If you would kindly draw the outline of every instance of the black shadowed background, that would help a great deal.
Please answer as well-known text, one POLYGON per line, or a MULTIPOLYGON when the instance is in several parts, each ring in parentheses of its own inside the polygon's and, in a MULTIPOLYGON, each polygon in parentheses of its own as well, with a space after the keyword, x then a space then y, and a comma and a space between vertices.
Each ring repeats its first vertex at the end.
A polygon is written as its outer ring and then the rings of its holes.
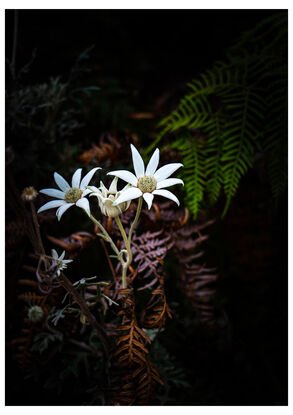
MULTIPOLYGON (((53 171, 58 172, 68 178, 80 166, 88 169, 98 164, 108 170, 117 167, 131 168, 129 142, 144 150, 154 143, 160 129, 157 124, 174 110, 187 92, 187 84, 218 61, 226 60, 226 51, 238 42, 242 34, 253 30, 266 19, 282 18, 286 29, 287 11, 267 10, 20 10, 6 10, 6 154, 7 158, 6 257, 6 405, 100 405, 109 403, 101 377, 92 374, 91 359, 82 338, 86 326, 78 321, 74 325, 61 322, 62 340, 54 331, 40 347, 40 333, 27 322, 27 309, 38 301, 33 285, 22 281, 35 280, 27 267, 31 260, 27 238, 21 230, 22 220, 10 204, 11 179, 20 193, 25 186, 33 186, 37 189, 53 186, 53 171), (85 347, 79 354, 74 347, 85 347), (63 346, 67 337, 69 346, 63 346)), ((154 342, 153 359, 167 386, 149 400, 149 405, 287 405, 287 351, 287 188, 274 200, 262 148, 256 146, 253 165, 242 175, 225 216, 221 218, 225 203, 223 194, 213 205, 197 200, 190 201, 182 189, 177 191, 185 201, 194 222, 216 219, 208 230, 209 238, 205 243, 206 262, 217 269, 218 278, 213 287, 213 300, 216 311, 216 324, 204 324, 197 306, 179 285, 179 272, 171 255, 165 259, 167 301, 174 314, 154 342)), ((51 209, 51 217, 42 219, 41 230, 48 250, 57 246, 48 236, 61 239, 75 231, 90 230, 81 214, 76 213, 74 227, 68 211, 58 226, 51 209)), ((70 275, 72 282, 95 272, 109 273, 106 265, 102 265, 103 252, 99 245, 100 260, 93 266, 90 255, 96 252, 91 244, 88 254, 82 253, 70 275)), ((169 131, 167 139, 162 139, 162 160, 167 163, 175 161, 178 136, 169 131)), ((283 104, 283 115, 273 113, 276 120, 285 115, 287 99, 276 82, 274 93, 283 104)), ((191 127, 189 133, 194 133, 200 143, 201 128, 191 127)), ((47 199, 41 194, 35 203, 38 209, 47 199)), ((281 57, 283 67, 287 66, 286 45, 282 42, 285 52, 281 57)), ((268 88, 266 81, 261 80, 262 98, 268 88)), ((218 106, 217 92, 211 96, 212 105, 218 106)), ((54 299, 45 306, 58 308, 54 299)), ((286 69, 281 73, 286 82, 286 69)), ((243 45, 243 53, 251 53, 243 45)))

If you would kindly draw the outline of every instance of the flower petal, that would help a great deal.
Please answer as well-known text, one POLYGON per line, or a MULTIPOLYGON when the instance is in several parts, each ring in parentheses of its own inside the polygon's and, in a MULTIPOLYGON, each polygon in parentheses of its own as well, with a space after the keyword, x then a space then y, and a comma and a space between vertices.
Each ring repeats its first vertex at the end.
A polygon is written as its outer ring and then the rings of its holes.
POLYGON ((65 192, 70 189, 70 185, 68 183, 61 175, 56 172, 54 174, 54 178, 56 183, 61 190, 65 192))
POLYGON ((172 200, 177 203, 178 207, 180 204, 180 203, 178 199, 174 194, 167 190, 163 190, 164 189, 160 190, 156 190, 152 192, 152 194, 157 195, 159 195, 167 198, 172 200))
POLYGON ((184 184, 183 180, 175 178, 170 178, 163 180, 157 183, 156 189, 160 189, 172 186, 177 184, 181 184, 184 185, 184 184))
POLYGON ((65 256, 65 249, 60 256, 59 259, 59 260, 63 260, 65 256))
POLYGON ((57 189, 43 189, 39 191, 41 192, 40 193, 46 194, 46 195, 60 199, 65 199, 65 193, 57 189))
POLYGON ((124 202, 140 197, 142 194, 141 190, 135 187, 131 187, 123 192, 116 200, 113 204, 112 206, 116 206, 121 203, 124 202))
POLYGON ((146 175, 154 175, 155 172, 158 166, 159 162, 160 152, 158 148, 154 151, 154 152, 147 166, 146 171, 146 175))
POLYGON ((87 195, 92 192, 90 189, 85 189, 82 194, 82 198, 83 197, 87 195))
POLYGON ((63 260, 63 264, 64 262, 65 264, 73 262, 73 260, 68 260, 70 259, 66 260, 63 260))
POLYGON ((85 210, 85 211, 90 217, 90 208, 88 199, 84 198, 79 199, 76 203, 76 207, 77 206, 85 210))
POLYGON ((98 198, 103 198, 103 196, 100 190, 97 190, 97 191, 90 193, 89 197, 90 195, 90 197, 92 196, 96 196, 98 198))
POLYGON ((100 190, 95 186, 87 186, 87 190, 88 189, 92 192, 100 192, 100 190))
POLYGON ((117 193, 117 185, 118 177, 115 177, 111 183, 110 187, 109 188, 109 193, 115 193, 113 194, 117 193))
POLYGON ((106 196, 108 192, 107 188, 105 186, 102 181, 100 181, 100 185, 99 189, 101 189, 103 195, 106 196))
POLYGON ((152 205, 153 198, 154 198, 153 194, 149 193, 145 193, 144 192, 143 197, 147 204, 148 205, 148 209, 150 209, 152 205))
POLYGON ((66 204, 68 203, 63 200, 55 200, 48 202, 44 205, 38 209, 37 213, 39 213, 45 210, 61 206, 66 204))
POLYGON ((136 187, 137 185, 137 181, 138 181, 135 175, 132 173, 128 171, 124 170, 117 170, 119 171, 115 171, 107 173, 109 175, 117 176, 119 178, 136 187))
POLYGON ((58 254, 56 250, 54 249, 52 249, 51 252, 51 254, 54 259, 58 259, 58 254))
POLYGON ((121 189, 118 193, 120 194, 126 190, 131 187, 131 184, 128 183, 126 186, 121 189))
POLYGON ((131 144, 131 148, 133 164, 136 176, 138 178, 142 176, 144 176, 145 170, 145 168, 143 160, 137 149, 135 148, 133 144, 131 144))
POLYGON ((100 167, 96 167, 96 168, 91 169, 82 180, 80 184, 80 188, 81 190, 85 190, 86 187, 89 183, 95 173, 98 169, 102 169, 100 167))
POLYGON ((69 209, 72 205, 73 207, 74 203, 67 203, 61 206, 57 209, 56 213, 58 220, 59 222, 62 216, 68 208, 69 209))
POLYGON ((76 170, 72 177, 72 187, 79 188, 81 177, 82 168, 80 168, 76 170))
POLYGON ((179 168, 183 166, 183 164, 181 163, 171 163, 164 166, 157 170, 155 174, 154 173, 154 178, 155 178, 157 182, 159 182, 167 178, 175 171, 179 168))

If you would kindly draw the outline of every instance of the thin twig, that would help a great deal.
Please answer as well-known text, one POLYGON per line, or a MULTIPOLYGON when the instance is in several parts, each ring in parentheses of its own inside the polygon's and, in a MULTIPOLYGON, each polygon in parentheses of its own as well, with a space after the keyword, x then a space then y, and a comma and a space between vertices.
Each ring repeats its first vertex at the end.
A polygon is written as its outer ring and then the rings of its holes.
POLYGON ((65 289, 69 292, 80 307, 80 308, 87 318, 87 319, 92 326, 96 329, 100 336, 104 344, 106 353, 108 353, 110 346, 110 344, 105 331, 104 330, 98 323, 97 321, 90 311, 88 307, 78 292, 74 287, 68 278, 62 273, 60 275, 61 282, 65 289))
POLYGON ((39 225, 35 208, 34 202, 30 200, 30 204, 33 221, 38 243, 39 252, 45 255, 45 252, 43 244, 40 233, 39 225))

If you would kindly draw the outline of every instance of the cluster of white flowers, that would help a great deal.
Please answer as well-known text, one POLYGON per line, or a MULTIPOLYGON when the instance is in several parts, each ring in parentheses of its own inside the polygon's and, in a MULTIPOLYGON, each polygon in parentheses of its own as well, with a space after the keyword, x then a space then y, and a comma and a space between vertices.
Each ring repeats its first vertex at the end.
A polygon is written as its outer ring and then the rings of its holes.
POLYGON ((174 194, 165 188, 178 184, 184 184, 182 180, 177 178, 169 178, 183 164, 179 163, 170 163, 158 169, 159 159, 160 154, 159 149, 155 150, 146 168, 141 156, 135 147, 131 144, 132 157, 135 175, 131 172, 124 170, 112 171, 107 174, 115 177, 110 186, 109 191, 101 181, 99 188, 87 186, 95 173, 100 167, 92 168, 81 181, 82 168, 76 170, 72 177, 71 185, 59 174, 55 172, 54 177, 56 183, 59 189, 46 189, 40 190, 40 192, 57 199, 48 202, 39 209, 38 213, 51 208, 58 208, 56 214, 59 221, 67 209, 74 205, 83 209, 89 216, 91 215, 89 201, 85 196, 89 195, 97 197, 101 211, 105 216, 116 217, 126 210, 129 206, 132 200, 142 196, 150 210, 155 194, 170 199, 179 205, 179 200, 174 194), (121 191, 117 191, 117 185, 118 177, 128 183, 121 191))

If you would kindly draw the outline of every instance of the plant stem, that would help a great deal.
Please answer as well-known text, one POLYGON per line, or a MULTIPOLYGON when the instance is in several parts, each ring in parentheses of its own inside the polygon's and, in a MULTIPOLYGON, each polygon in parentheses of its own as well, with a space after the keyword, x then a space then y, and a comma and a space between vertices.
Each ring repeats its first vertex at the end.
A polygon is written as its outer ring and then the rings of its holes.
POLYGON ((106 230, 100 222, 91 215, 89 215, 90 219, 98 226, 106 238, 107 242, 109 242, 110 243, 112 248, 117 255, 119 256, 119 251, 112 239, 106 230))
POLYGON ((125 231, 120 219, 119 216, 117 217, 115 217, 116 222, 118 226, 124 241, 128 254, 129 257, 132 262, 132 255, 129 242, 125 231))
POLYGON ((142 205, 142 197, 140 197, 138 203, 137 212, 136 210, 136 215, 130 229, 128 238, 128 242, 129 246, 131 246, 132 234, 135 226, 137 222, 141 211, 142 205))
POLYGON ((120 231, 127 249, 127 260, 126 262, 121 260, 122 268, 122 289, 127 288, 127 283, 126 276, 128 268, 132 261, 132 254, 130 244, 120 219, 119 216, 117 217, 115 217, 115 219, 120 231))
POLYGON ((107 336, 104 330, 98 323, 95 318, 90 311, 86 303, 85 303, 80 295, 74 287, 68 278, 62 273, 61 272, 60 278, 64 287, 71 295, 77 303, 91 325, 96 329, 100 336, 102 340, 105 347, 105 350, 107 353, 110 346, 107 336))
POLYGON ((44 247, 42 241, 40 233, 39 225, 36 212, 35 206, 33 201, 30 201, 30 205, 32 214, 33 221, 35 229, 37 240, 39 247, 40 253, 44 255, 45 253, 44 247))

